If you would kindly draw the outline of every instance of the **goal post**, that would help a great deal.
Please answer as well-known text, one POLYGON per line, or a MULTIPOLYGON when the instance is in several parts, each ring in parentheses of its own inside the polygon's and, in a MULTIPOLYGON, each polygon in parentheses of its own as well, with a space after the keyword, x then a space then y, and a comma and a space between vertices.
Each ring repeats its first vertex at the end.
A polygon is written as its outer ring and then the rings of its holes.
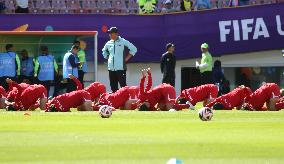
POLYGON ((45 45, 49 47, 49 53, 54 56, 59 66, 61 72, 62 74, 62 61, 65 54, 70 49, 72 45, 75 40, 80 40, 85 44, 86 48, 85 50, 88 67, 88 72, 85 76, 85 83, 90 83, 97 80, 98 74, 97 76, 98 54, 97 48, 98 42, 98 31, 0 31, 0 52, 5 52, 5 44, 13 44, 16 52, 19 54, 20 50, 26 49, 31 57, 37 57, 40 53, 40 46, 45 45))

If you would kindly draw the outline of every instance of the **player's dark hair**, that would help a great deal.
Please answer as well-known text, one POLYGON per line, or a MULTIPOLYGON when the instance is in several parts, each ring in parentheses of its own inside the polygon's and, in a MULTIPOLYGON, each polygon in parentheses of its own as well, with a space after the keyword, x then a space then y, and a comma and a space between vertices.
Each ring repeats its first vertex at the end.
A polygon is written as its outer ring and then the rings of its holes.
POLYGON ((76 40, 73 42, 73 45, 78 44, 80 44, 80 41, 76 40))
POLYGON ((16 110, 13 105, 8 105, 6 108, 7 111, 16 111, 16 110))
POLYGON ((81 49, 78 47, 80 46, 73 45, 71 49, 72 50, 76 49, 77 50, 81 49))
POLYGON ((48 109, 47 112, 57 112, 57 109, 56 109, 55 105, 52 104, 48 109))
POLYGON ((149 109, 145 103, 144 103, 140 106, 139 106, 138 110, 139 108, 139 111, 149 111, 149 109))
POLYGON ((214 104, 213 107, 214 110, 220 110, 224 109, 224 107, 222 103, 217 102, 217 103, 214 104))
POLYGON ((186 104, 187 101, 186 100, 184 97, 182 97, 178 99, 177 102, 179 104, 186 104))
POLYGON ((48 51, 48 47, 46 45, 42 45, 44 46, 41 46, 40 50, 41 48, 41 51, 48 51))
POLYGON ((11 49, 12 47, 13 49, 13 44, 6 44, 5 48, 6 50, 7 51, 11 49))

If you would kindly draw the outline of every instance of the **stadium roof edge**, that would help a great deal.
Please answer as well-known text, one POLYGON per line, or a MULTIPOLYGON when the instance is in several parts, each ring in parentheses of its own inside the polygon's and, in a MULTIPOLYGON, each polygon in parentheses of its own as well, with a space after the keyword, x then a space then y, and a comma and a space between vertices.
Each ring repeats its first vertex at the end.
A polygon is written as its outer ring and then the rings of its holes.
POLYGON ((95 35, 99 32, 95 31, 0 31, 0 35, 43 35, 47 36, 62 35, 67 35, 84 36, 88 36, 95 35))

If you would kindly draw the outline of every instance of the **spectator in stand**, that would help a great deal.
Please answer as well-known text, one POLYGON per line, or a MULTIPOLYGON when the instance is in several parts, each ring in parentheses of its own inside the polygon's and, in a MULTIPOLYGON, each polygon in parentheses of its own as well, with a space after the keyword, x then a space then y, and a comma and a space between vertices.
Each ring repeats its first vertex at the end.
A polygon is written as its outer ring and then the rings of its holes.
POLYGON ((178 11, 174 8, 173 3, 171 0, 165 0, 164 3, 164 7, 163 7, 161 12, 164 13, 169 13, 176 12, 178 11))
POLYGON ((238 2, 239 6, 246 6, 250 5, 250 0, 239 0, 239 4, 238 2))
POLYGON ((181 0, 180 7, 181 11, 192 11, 193 2, 190 0, 181 0))
POLYGON ((15 0, 16 8, 15 13, 29 13, 29 7, 28 9, 29 1, 30 0, 15 0))
POLYGON ((195 10, 198 10, 211 9, 211 4, 210 0, 196 0, 195 4, 194 5, 195 10))
POLYGON ((138 0, 139 8, 139 14, 149 14, 153 13, 156 9, 157 0, 138 0))
POLYGON ((229 2, 229 4, 226 5, 229 7, 237 7, 239 5, 238 2, 240 0, 229 0, 228 4, 229 2))
POLYGON ((5 5, 5 1, 0 1, 0 14, 6 13, 5 12, 6 6, 5 5))

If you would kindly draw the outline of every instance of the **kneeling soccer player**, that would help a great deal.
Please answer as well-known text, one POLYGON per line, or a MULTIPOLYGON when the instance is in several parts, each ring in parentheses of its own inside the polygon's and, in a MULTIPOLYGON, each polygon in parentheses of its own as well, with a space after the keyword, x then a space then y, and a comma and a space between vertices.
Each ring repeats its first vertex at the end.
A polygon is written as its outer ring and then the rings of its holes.
MULTIPOLYGON (((12 83, 10 83, 9 86, 9 91, 7 93, 7 101, 12 102, 13 102, 18 92, 18 89, 17 88, 12 86, 12 83)), ((25 89, 29 87, 30 85, 31 84, 23 83, 18 84, 20 85, 22 89, 25 89)))
MULTIPOLYGON (((77 108, 78 111, 92 111, 92 105, 91 96, 88 91, 83 90, 79 90, 82 89, 82 85, 83 84, 79 83, 77 85, 77 90, 72 92, 63 94, 53 98, 52 100, 48 101, 47 105, 46 106, 46 112, 70 112, 70 108, 77 108)), ((68 76, 72 79, 75 78, 71 75, 68 76)))
POLYGON ((277 101, 279 100, 280 94, 280 89, 278 85, 274 83, 267 83, 263 85, 258 89, 250 95, 245 98, 245 102, 243 106, 243 109, 248 110, 254 110, 258 111, 271 110, 271 111, 278 110, 275 106, 277 101), (266 109, 264 106, 265 102, 266 104, 266 109))
POLYGON ((243 86, 239 86, 239 87, 228 93, 217 98, 213 101, 206 105, 206 107, 209 107, 214 109, 215 110, 231 110, 236 107, 238 109, 240 109, 242 106, 244 102, 244 99, 252 93, 251 89, 247 87, 243 86))
POLYGON ((216 85, 212 84, 205 84, 207 85, 202 85, 200 86, 187 89, 186 89, 182 91, 180 96, 176 99, 176 103, 180 104, 184 104, 184 108, 187 108, 194 109, 194 107, 197 103, 202 101, 204 102, 203 105, 204 106, 214 100, 218 95, 218 88, 216 85))
MULTIPOLYGON (((133 110, 137 108, 137 104, 139 95, 139 87, 135 86, 127 86, 120 89, 114 93, 106 93, 101 96, 97 104, 97 105, 94 106, 94 110, 98 110, 100 105, 108 105, 116 109, 129 110, 133 110)), ((150 69, 147 69, 147 72, 150 78, 148 81, 150 85, 152 84, 151 75, 150 69), (149 81, 150 79, 150 83, 149 81)), ((146 73, 146 70, 142 70, 144 77, 146 73)), ((148 85, 146 86, 147 90, 149 88, 150 90, 151 86, 148 85)))
POLYGON ((176 97, 176 93, 174 87, 168 84, 163 83, 151 89, 151 86, 148 86, 152 84, 152 79, 151 74, 148 74, 148 83, 146 89, 144 89, 144 85, 146 77, 146 76, 142 71, 142 77, 140 83, 140 92, 139 96, 138 105, 140 111, 156 111, 159 109, 165 111, 174 108, 174 104, 176 97))
POLYGON ((18 84, 10 79, 6 79, 6 81, 7 83, 12 85, 12 86, 17 88, 17 93, 15 97, 14 102, 10 103, 11 102, 7 102, 7 110, 17 111, 19 110, 23 111, 26 110, 35 110, 38 106, 38 99, 40 103, 40 108, 41 110, 45 110, 45 106, 47 101, 47 92, 46 88, 42 85, 30 85, 30 86, 26 88, 20 87, 22 86, 18 84))
POLYGON ((100 96, 104 93, 106 93, 106 89, 105 85, 99 82, 95 82, 91 84, 87 87, 86 88, 82 88, 83 85, 82 84, 76 77, 70 74, 69 77, 73 80, 77 87, 77 90, 84 90, 91 94, 91 100, 95 102, 97 102, 100 96))

